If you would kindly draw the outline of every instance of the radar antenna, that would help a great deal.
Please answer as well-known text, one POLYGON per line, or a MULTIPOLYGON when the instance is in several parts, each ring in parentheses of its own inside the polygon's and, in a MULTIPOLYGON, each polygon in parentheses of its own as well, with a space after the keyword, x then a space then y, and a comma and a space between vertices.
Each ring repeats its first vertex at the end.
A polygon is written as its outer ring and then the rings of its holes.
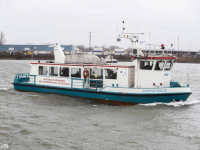
POLYGON ((129 39, 131 41, 131 45, 133 50, 133 53, 137 56, 144 56, 144 54, 141 49, 139 43, 139 35, 141 34, 145 34, 143 33, 127 33, 123 31, 125 31, 124 22, 123 20, 122 25, 123 26, 121 34, 120 33, 117 37, 117 42, 120 42, 121 40, 121 38, 129 39))

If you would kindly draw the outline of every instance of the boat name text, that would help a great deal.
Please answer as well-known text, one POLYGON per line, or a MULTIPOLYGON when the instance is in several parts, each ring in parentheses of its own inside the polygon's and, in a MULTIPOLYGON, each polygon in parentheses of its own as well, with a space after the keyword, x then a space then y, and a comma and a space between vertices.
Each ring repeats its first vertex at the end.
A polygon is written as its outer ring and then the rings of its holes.
POLYGON ((167 89, 143 89, 142 92, 167 92, 167 89))
POLYGON ((40 83, 46 83, 55 84, 66 85, 70 85, 70 83, 66 83, 66 81, 61 79, 56 79, 44 78, 43 80, 39 80, 40 83))

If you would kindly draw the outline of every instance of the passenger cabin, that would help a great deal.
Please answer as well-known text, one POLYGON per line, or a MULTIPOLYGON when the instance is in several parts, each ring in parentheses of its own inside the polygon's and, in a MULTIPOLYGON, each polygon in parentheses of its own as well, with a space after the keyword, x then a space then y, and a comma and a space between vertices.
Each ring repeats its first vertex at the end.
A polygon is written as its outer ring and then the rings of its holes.
MULTIPOLYGON (((68 64, 46 63, 31 63, 32 68, 30 74, 31 75, 37 75, 35 80, 36 84, 50 85, 57 86, 67 87, 71 87, 73 83, 71 82, 76 80, 76 83, 81 83, 85 78, 83 72, 88 69, 89 75, 86 79, 88 84, 91 84, 88 87, 96 86, 95 81, 99 81, 102 85, 98 84, 98 87, 105 85, 110 87, 145 88, 147 88, 170 87, 171 73, 174 61, 174 57, 151 57, 144 59, 145 58, 135 59, 132 63, 131 61, 132 65, 128 66, 120 65, 105 65, 85 64, 81 65, 77 64, 68 64)), ((84 85, 79 85, 82 86, 84 85)))
POLYGON ((112 87, 134 87, 134 83, 135 79, 134 76, 135 72, 134 70, 134 66, 112 65, 102 65, 86 64, 82 65, 76 64, 67 64, 47 63, 31 63, 32 68, 30 74, 31 75, 36 75, 36 79, 35 80, 36 84, 48 85, 55 86, 68 87, 72 87, 72 83, 73 85, 73 89, 74 87, 79 88, 83 88, 84 85, 81 84, 85 78, 83 74, 84 70, 88 70, 89 74, 89 75, 86 79, 85 84, 88 84, 88 88, 92 88, 95 86, 102 87, 103 89, 103 85, 109 86, 112 87), (97 81, 102 84, 95 85, 96 81, 97 81))

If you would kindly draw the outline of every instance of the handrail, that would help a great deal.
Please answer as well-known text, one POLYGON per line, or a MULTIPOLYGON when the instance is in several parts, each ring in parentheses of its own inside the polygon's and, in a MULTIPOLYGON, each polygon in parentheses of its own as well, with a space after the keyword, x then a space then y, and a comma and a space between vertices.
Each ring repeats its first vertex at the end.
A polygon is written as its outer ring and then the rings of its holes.
MULTIPOLYGON (((98 80, 90 79, 92 80, 88 79, 75 78, 71 78, 71 88, 76 89, 95 90, 93 91, 96 91, 101 90, 107 87, 102 81, 98 80)), ((28 73, 22 73, 18 74, 15 74, 14 84, 15 83, 21 83, 32 84, 36 84, 36 75, 31 75, 28 73)), ((51 76, 44 76, 47 77, 53 77, 51 76)))
POLYGON ((15 74, 14 84, 15 83, 22 83, 31 84, 35 84, 35 79, 36 75, 31 75, 28 73, 21 73, 19 74, 15 74))
POLYGON ((99 90, 103 89, 107 86, 101 82, 103 81, 95 80, 85 79, 75 78, 71 78, 71 88, 77 88, 81 87, 81 89, 94 90, 96 91, 99 90), (82 82, 74 82, 74 80, 78 80, 82 82), (94 82, 96 83, 91 83, 91 81, 94 82), (80 83, 78 84, 73 84, 75 83, 80 83))

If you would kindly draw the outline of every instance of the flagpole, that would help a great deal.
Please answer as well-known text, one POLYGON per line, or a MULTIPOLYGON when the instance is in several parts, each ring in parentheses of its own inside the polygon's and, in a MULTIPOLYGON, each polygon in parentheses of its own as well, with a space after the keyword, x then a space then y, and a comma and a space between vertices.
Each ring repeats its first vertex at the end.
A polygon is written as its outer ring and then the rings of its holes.
POLYGON ((149 34, 149 51, 150 49, 150 37, 151 31, 149 34))
POLYGON ((178 52, 179 50, 179 34, 178 36, 178 52))

